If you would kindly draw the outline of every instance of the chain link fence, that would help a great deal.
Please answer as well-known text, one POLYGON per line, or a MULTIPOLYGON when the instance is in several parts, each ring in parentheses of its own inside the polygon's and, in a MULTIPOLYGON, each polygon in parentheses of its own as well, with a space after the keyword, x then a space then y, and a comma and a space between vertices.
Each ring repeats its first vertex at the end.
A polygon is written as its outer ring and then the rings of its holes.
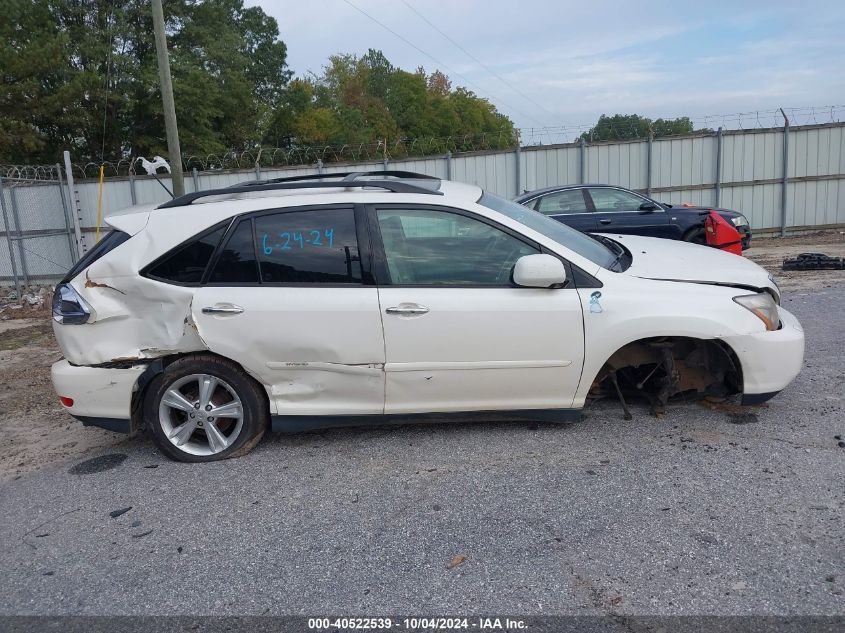
POLYGON ((0 208, 2 212, 2 220, 0 240, 0 283, 14 286, 19 299, 29 286, 52 282, 63 276, 76 260, 77 252, 70 203, 61 168, 57 165, 7 169, 0 170, 0 208))

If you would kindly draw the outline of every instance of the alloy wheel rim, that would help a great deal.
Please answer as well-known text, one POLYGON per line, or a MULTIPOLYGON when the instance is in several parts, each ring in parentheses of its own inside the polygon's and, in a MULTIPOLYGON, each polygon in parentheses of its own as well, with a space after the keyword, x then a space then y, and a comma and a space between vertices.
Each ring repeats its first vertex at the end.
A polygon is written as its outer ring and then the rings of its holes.
POLYGON ((162 431, 173 446, 186 453, 199 456, 215 455, 224 451, 236 441, 243 427, 243 405, 235 390, 223 380, 210 374, 192 374, 175 380, 167 389, 161 399, 159 407, 159 420, 162 431))

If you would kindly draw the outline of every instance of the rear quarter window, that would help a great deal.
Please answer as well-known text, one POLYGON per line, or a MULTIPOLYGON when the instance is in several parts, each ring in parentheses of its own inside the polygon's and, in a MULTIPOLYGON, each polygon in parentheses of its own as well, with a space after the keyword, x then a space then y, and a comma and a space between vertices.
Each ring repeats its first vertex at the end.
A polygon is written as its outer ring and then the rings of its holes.
POLYGON ((205 270, 211 258, 226 230, 227 225, 216 227, 197 236, 186 243, 177 247, 148 266, 143 272, 144 276, 167 282, 188 285, 198 284, 202 281, 205 270))

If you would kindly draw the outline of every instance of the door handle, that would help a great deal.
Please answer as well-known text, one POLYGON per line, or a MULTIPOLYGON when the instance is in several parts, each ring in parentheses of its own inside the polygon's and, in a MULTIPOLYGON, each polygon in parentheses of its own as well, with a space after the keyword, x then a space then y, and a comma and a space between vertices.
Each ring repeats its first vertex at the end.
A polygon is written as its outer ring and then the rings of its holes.
POLYGON ((240 314, 245 311, 242 307, 232 304, 218 304, 208 307, 203 307, 201 311, 204 314, 227 314, 231 315, 240 314))
POLYGON ((611 224, 613 220, 609 219, 599 219, 599 223, 604 225, 611 224))
POLYGON ((429 312, 429 308, 413 303, 403 303, 398 306, 389 307, 385 310, 387 314, 396 315, 421 315, 429 312))

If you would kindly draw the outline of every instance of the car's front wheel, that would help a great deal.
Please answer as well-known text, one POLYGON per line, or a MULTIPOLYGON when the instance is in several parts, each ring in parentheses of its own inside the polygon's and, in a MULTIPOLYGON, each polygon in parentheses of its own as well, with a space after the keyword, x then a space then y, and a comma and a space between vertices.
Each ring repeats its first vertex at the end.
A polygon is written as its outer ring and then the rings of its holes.
POLYGON ((213 461, 243 455, 257 444, 267 427, 269 418, 266 393, 234 363, 218 357, 196 355, 184 357, 173 362, 151 384, 147 392, 144 405, 146 424, 157 446, 169 457, 178 461, 193 462, 213 461))

